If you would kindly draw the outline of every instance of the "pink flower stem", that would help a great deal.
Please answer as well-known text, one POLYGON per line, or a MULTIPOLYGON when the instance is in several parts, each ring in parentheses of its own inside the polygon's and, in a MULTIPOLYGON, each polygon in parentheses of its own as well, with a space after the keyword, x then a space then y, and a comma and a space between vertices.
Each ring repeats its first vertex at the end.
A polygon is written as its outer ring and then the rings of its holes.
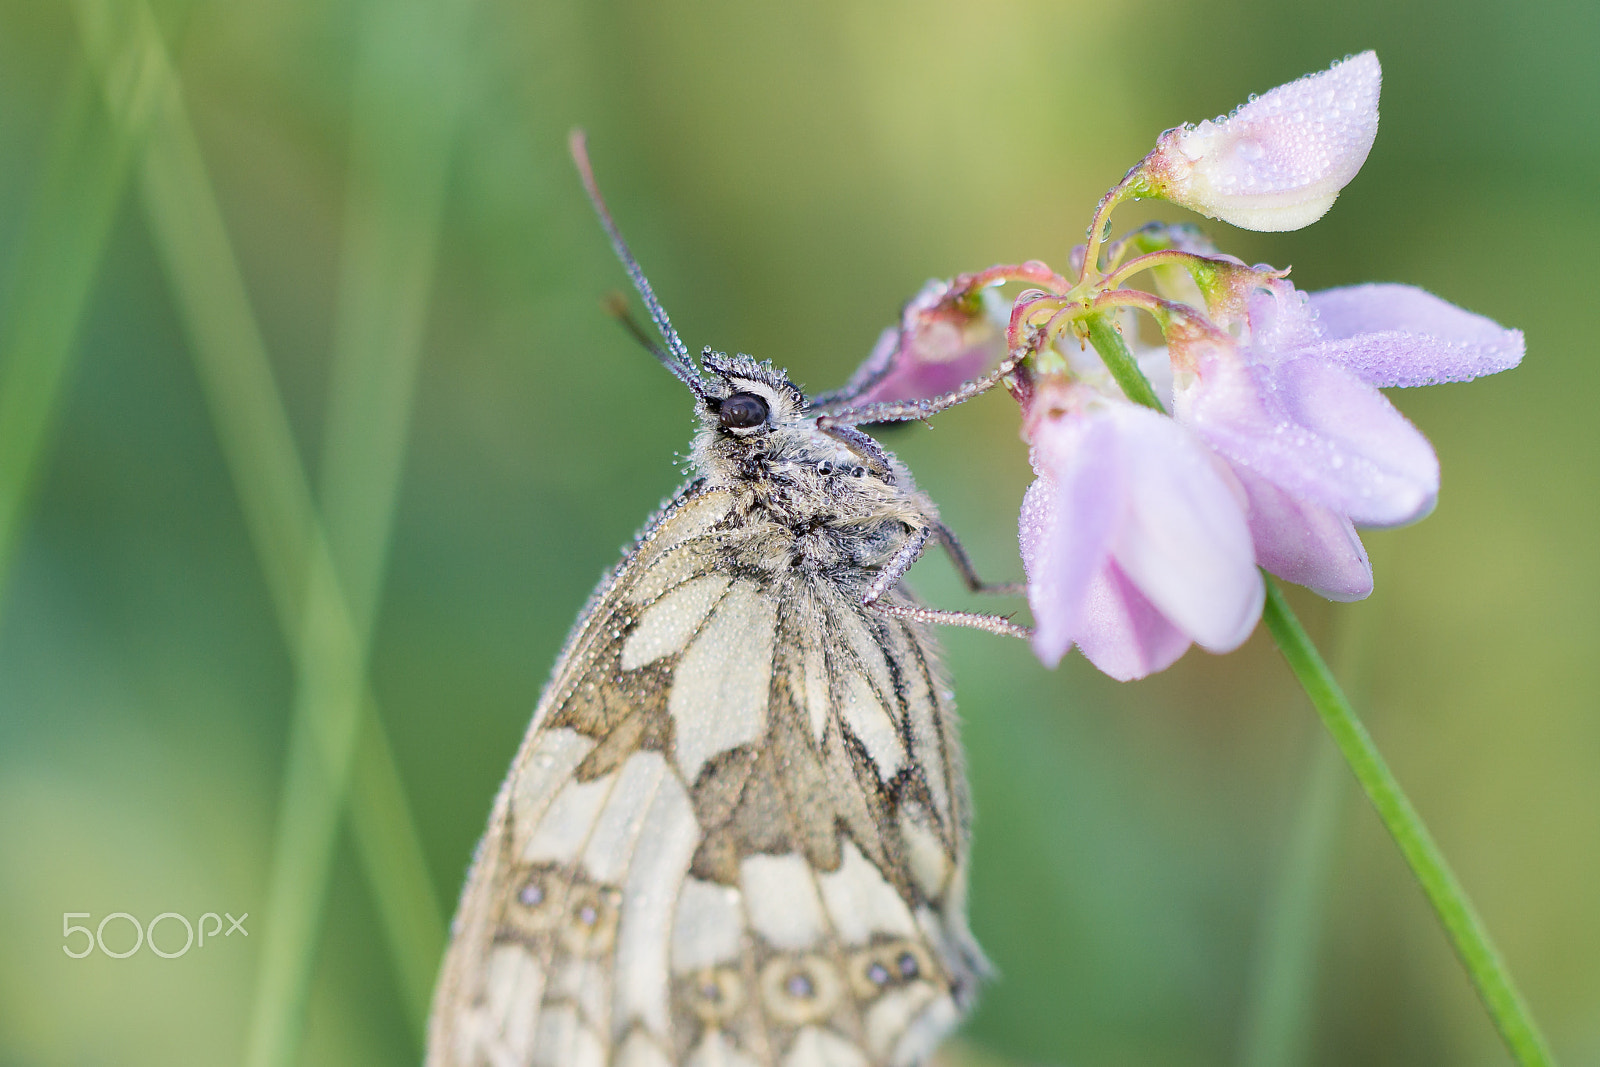
POLYGON ((1102 244, 1106 235, 1108 218, 1112 210, 1129 194, 1132 182, 1139 170, 1136 166, 1115 186, 1105 194, 1099 202, 1089 228, 1079 280, 1079 285, 1090 277, 1091 270, 1097 274, 1099 269, 1098 261, 1102 244))
POLYGON ((1165 249, 1144 254, 1129 261, 1107 275, 1102 282, 1106 288, 1114 288, 1124 283, 1126 279, 1143 270, 1166 265, 1181 265, 1186 267, 1195 262, 1210 262, 1209 258, 1195 253, 1174 249, 1165 249))
POLYGON ((1025 294, 1028 299, 1019 298, 1013 306, 1007 331, 1008 347, 1011 351, 1016 351, 1022 343, 1024 331, 1030 327, 1029 320, 1040 311, 1058 309, 1045 328, 1045 334, 1058 323, 1062 312, 1068 309, 1084 309, 1082 304, 1067 297, 1048 294, 1025 294))
POLYGON ((1071 287, 1073 282, 1056 273, 1041 261, 1031 260, 1021 264, 1003 264, 993 266, 982 271, 960 275, 951 284, 950 296, 965 295, 998 283, 1007 282, 1024 282, 1039 286, 1053 293, 1066 293, 1071 287))
POLYGON ((1152 153, 1128 170, 1120 181, 1105 194, 1099 202, 1089 228, 1078 284, 1082 284, 1091 277, 1091 272, 1098 276, 1100 251, 1107 232, 1107 221, 1112 210, 1129 196, 1139 196, 1149 192, 1145 170, 1147 165, 1156 153, 1152 153))
POLYGON ((1266 576, 1265 624, 1425 893, 1491 1017, 1517 1062, 1524 1067, 1549 1067, 1556 1062, 1479 917, 1443 855, 1301 625, 1271 578, 1266 576))

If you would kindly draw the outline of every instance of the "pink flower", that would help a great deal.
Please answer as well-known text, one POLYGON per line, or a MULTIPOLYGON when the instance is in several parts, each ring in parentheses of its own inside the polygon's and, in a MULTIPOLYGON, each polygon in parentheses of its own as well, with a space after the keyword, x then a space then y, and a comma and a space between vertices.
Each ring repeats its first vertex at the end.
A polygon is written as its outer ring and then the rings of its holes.
POLYGON ((1246 332, 1238 341, 1217 330, 1176 325, 1167 338, 1175 369, 1175 415, 1228 461, 1249 499, 1249 521, 1259 561, 1267 570, 1336 600, 1357 600, 1371 593, 1371 570, 1354 527, 1401 525, 1423 517, 1433 508, 1439 488, 1439 466, 1431 445, 1377 388, 1462 380, 1516 366, 1523 352, 1522 336, 1411 287, 1395 285, 1361 286, 1316 294, 1309 300, 1284 279, 1268 279, 1246 299, 1246 332))
POLYGON ((845 391, 868 382, 867 391, 853 398, 852 403, 926 399, 947 393, 999 363, 1006 353, 1006 330, 1009 308, 991 287, 950 300, 950 283, 933 279, 903 308, 900 325, 884 329, 872 352, 845 391))
POLYGON ((1240 493, 1222 465, 1186 429, 1164 415, 1067 379, 1044 380, 1029 401, 1025 422, 1037 478, 1024 499, 1018 531, 1036 629, 1032 644, 1041 661, 1054 666, 1074 643, 1101 671, 1125 681, 1169 667, 1194 642, 1216 653, 1231 650, 1247 639, 1260 613, 1264 596, 1240 493))
POLYGON ((1243 228, 1267 231, 1293 230, 1309 225, 1325 213, 1365 161, 1376 135, 1381 71, 1375 52, 1368 51, 1256 97, 1227 117, 1166 131, 1142 166, 1145 195, 1158 196, 1243 228))
MULTIPOLYGON (((1375 54, 1368 51, 1251 100, 1226 118, 1165 132, 1149 155, 1099 202, 1088 243, 1071 251, 1073 281, 1038 261, 996 267, 923 288, 844 390, 817 399, 821 411, 873 401, 932 399, 954 389, 1015 348, 1007 384, 1024 405, 1024 429, 1036 478, 1022 505, 1019 532, 1038 657, 1053 666, 1075 645, 1102 671, 1121 680, 1141 677, 1170 665, 1193 643, 1220 653, 1243 643, 1259 617, 1265 593, 1260 568, 1337 600, 1358 600, 1372 591, 1372 570, 1356 528, 1411 523, 1431 511, 1439 491, 1439 464, 1428 442, 1379 389, 1466 380, 1515 366, 1523 355, 1523 336, 1411 287, 1377 283, 1305 296, 1272 267, 1246 265, 1187 228, 1149 227, 1105 248, 1110 210, 1129 196, 1160 196, 1241 226, 1265 230, 1297 229, 1321 216, 1362 166, 1375 138, 1381 72, 1375 54), (1026 285, 1005 317, 990 284, 1026 285), (1140 343, 1138 315, 1153 315, 1166 344, 1140 343), (1153 293, 1128 288, 1126 282, 1149 270, 1153 293)), ((917 418, 968 396, 959 393, 933 404, 845 412, 857 418, 917 418)))

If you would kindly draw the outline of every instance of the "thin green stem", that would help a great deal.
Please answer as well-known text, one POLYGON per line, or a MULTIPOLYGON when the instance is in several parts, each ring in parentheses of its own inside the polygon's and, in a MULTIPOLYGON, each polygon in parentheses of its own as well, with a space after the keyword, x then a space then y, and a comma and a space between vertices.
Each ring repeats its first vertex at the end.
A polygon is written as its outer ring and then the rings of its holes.
POLYGON ((1158 411, 1164 410, 1150 383, 1138 366, 1115 324, 1108 315, 1094 314, 1085 319, 1090 340, 1119 386, 1130 400, 1158 411))
MULTIPOLYGON (((1309 722, 1311 751, 1302 775, 1300 798, 1277 882, 1263 913, 1259 944, 1241 1027, 1243 1067, 1292 1067, 1309 1061, 1320 956, 1327 919, 1327 901, 1350 785, 1341 754, 1322 730, 1309 722)), ((1349 694, 1360 702, 1367 694, 1381 605, 1370 603, 1340 611, 1334 659, 1349 694)), ((1368 547, 1375 564, 1386 542, 1368 547)))
POLYGON ((1263 613, 1265 624, 1425 893, 1494 1022, 1517 1062, 1525 1067, 1554 1065, 1554 1058, 1469 899, 1419 816, 1274 582, 1266 578, 1267 599, 1263 613))

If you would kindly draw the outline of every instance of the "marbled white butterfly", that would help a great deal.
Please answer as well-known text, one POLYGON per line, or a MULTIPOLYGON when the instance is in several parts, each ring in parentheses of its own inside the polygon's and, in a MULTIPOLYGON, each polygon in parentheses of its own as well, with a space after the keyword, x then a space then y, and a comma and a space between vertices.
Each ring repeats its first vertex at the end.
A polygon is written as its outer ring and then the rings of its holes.
POLYGON ((647 525, 618 567, 603 579, 569 639, 495 804, 460 903, 430 1020, 429 1064, 555 1067, 858 1067, 919 1064, 958 1021, 986 967, 964 917, 969 804, 950 695, 927 624, 954 623, 1011 635, 1025 632, 1001 617, 922 608, 898 584, 932 539, 942 543, 973 588, 982 588, 958 545, 902 465, 855 425, 924 416, 984 391, 1011 365, 933 402, 852 406, 889 368, 866 368, 845 391, 810 400, 772 365, 706 350, 696 367, 604 208, 576 132, 572 150, 608 234, 670 349, 655 354, 691 390, 701 425, 691 450, 695 476, 647 525))

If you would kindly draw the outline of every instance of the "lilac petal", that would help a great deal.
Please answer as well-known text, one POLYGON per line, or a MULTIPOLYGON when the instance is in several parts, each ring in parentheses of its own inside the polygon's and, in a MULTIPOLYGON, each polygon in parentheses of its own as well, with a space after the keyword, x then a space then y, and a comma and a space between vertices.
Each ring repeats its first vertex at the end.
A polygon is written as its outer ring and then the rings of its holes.
POLYGON ((1181 657, 1191 643, 1190 638, 1175 626, 1144 596, 1115 563, 1108 561, 1095 575, 1088 591, 1084 626, 1077 643, 1087 659, 1102 672, 1120 681, 1134 680, 1165 669, 1181 657))
POLYGON ((1268 571, 1292 583, 1303 585, 1329 599, 1342 602, 1358 601, 1370 595, 1373 585, 1372 570, 1365 550, 1350 520, 1328 508, 1295 498, 1271 482, 1250 471, 1238 467, 1234 470, 1249 499, 1249 524, 1256 550, 1257 562, 1268 571))
POLYGON ((1108 408, 1105 419, 1115 427, 1130 504, 1128 516, 1116 535, 1113 553, 1119 567, 1153 605, 1193 640, 1212 651, 1230 651, 1248 638, 1260 613, 1264 594, 1241 498, 1225 479, 1212 455, 1173 419, 1141 407, 1121 404, 1108 408))
POLYGON ((1505 329, 1486 317, 1471 313, 1419 288, 1397 284, 1375 283, 1320 291, 1309 296, 1324 343, 1312 349, 1316 355, 1352 368, 1366 383, 1383 387, 1408 387, 1469 380, 1518 366, 1525 351, 1522 331, 1505 329))
POLYGON ((900 326, 889 326, 882 330, 870 353, 839 392, 854 399, 873 395, 885 379, 895 373, 895 363, 899 355, 900 326), (879 383, 863 391, 869 382, 879 383))
POLYGON ((1299 229, 1322 216, 1364 163, 1376 136, 1381 70, 1375 53, 1369 51, 1277 88, 1241 106, 1226 119, 1168 132, 1145 164, 1151 191, 1202 213, 1248 229, 1272 231, 1299 229))
POLYGON ((1276 366, 1248 366, 1238 352, 1213 345, 1200 358, 1199 375, 1177 397, 1176 414, 1236 466, 1263 476, 1297 499, 1325 506, 1363 525, 1397 525, 1423 517, 1432 507, 1438 491, 1438 463, 1430 444, 1375 388, 1360 381, 1352 371, 1313 357, 1294 358, 1276 366))
POLYGON ((1028 583, 1029 604, 1035 619, 1034 649, 1044 664, 1054 667, 1076 639, 1083 622, 1087 591, 1094 573, 1103 567, 1109 555, 1111 538, 1125 508, 1125 481, 1116 459, 1114 435, 1103 419, 1081 415, 1065 415, 1044 421, 1035 432, 1033 456, 1040 474, 1025 496, 1019 523, 1019 540, 1028 583))
POLYGON ((1246 300, 1250 362, 1262 365, 1274 365, 1321 341, 1316 318, 1305 293, 1296 289, 1289 280, 1278 278, 1254 287, 1246 300))
POLYGON ((1286 363, 1275 371, 1279 392, 1293 421, 1323 442, 1328 467, 1321 472, 1324 486, 1334 494, 1334 506, 1357 524, 1373 526, 1400 525, 1424 517, 1435 505, 1439 484, 1439 466, 1432 445, 1382 394, 1342 367, 1309 356, 1286 363))

